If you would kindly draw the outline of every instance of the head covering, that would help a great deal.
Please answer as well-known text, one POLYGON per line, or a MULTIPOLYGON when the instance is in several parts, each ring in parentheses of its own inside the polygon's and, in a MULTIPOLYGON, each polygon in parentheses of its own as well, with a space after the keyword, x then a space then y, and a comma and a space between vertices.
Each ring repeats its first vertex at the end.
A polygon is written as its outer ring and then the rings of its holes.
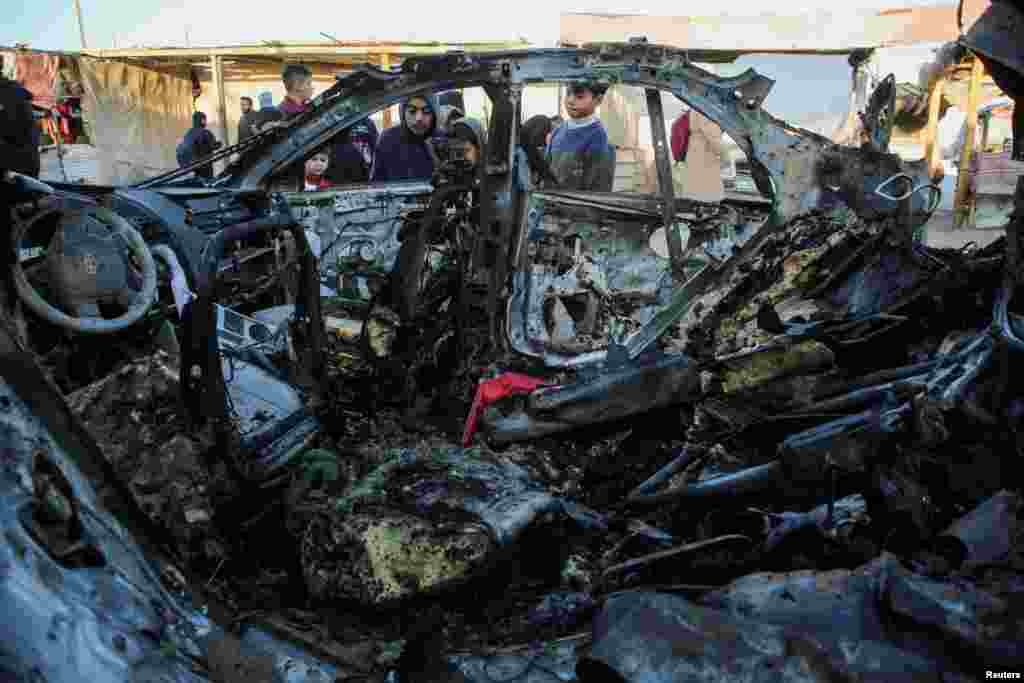
POLYGON ((552 118, 545 115, 536 115, 527 120, 521 127, 520 138, 522 146, 529 150, 533 148, 545 146, 547 134, 552 130, 554 123, 552 118))
POLYGON ((437 94, 438 102, 439 106, 452 106, 463 111, 464 111, 465 107, 462 93, 458 90, 449 90, 437 94))
POLYGON ((687 109, 673 123, 671 129, 671 150, 674 161, 679 162, 685 161, 690 135, 690 113, 687 109))
POLYGON ((446 131, 453 122, 458 119, 464 117, 464 113, 458 107, 450 105, 440 105, 437 120, 437 126, 440 131, 446 131))
POLYGON ((271 108, 274 106, 273 101, 273 96, 271 92, 266 91, 259 94, 258 99, 260 108, 271 108))
POLYGON ((520 136, 520 144, 525 151, 530 168, 536 173, 543 175, 551 175, 545 157, 545 151, 547 136, 555 126, 555 119, 544 115, 536 115, 527 120, 521 127, 520 136))
POLYGON ((486 143, 486 135, 481 124, 478 120, 471 118, 461 118, 452 123, 450 134, 450 138, 466 141, 475 145, 482 150, 486 143))
POLYGON ((402 130, 403 134, 409 137, 417 138, 408 127, 406 120, 406 108, 411 100, 417 98, 424 99, 434 116, 431 125, 426 132, 422 139, 428 139, 433 136, 438 127, 439 109, 436 97, 432 95, 416 95, 400 102, 400 113, 402 130))
POLYGON ((206 114, 200 111, 195 111, 192 116, 193 127, 196 128, 201 127, 202 121, 206 119, 206 114))

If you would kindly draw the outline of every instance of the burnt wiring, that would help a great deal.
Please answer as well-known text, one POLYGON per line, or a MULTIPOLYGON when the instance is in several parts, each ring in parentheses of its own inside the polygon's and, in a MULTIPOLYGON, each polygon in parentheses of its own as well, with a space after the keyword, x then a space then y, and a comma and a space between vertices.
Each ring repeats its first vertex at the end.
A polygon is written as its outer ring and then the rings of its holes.
MULTIPOLYGON (((411 319, 400 321, 400 327, 408 333, 417 328, 424 337, 420 343, 409 345, 410 350, 399 358, 392 356, 379 357, 369 348, 368 339, 370 322, 382 300, 387 301, 389 311, 395 305, 396 287, 400 286, 391 275, 384 286, 373 291, 364 313, 357 343, 362 352, 371 362, 377 373, 384 372, 398 360, 408 368, 426 359, 424 354, 436 356, 439 346, 449 335, 444 333, 453 323, 457 349, 464 347, 460 291, 463 290, 465 258, 460 227, 471 210, 457 208, 453 211, 439 211, 431 225, 426 225, 430 214, 415 213, 395 218, 403 224, 399 230, 400 240, 411 238, 414 230, 426 230, 423 258, 427 263, 416 284, 418 302, 411 319), (432 267, 431 263, 439 255, 444 264, 439 268, 432 267)), ((413 381, 413 373, 406 373, 407 381, 413 381)))
MULTIPOLYGON (((356 340, 359 347, 365 349, 368 342, 366 337, 368 324, 373 314, 373 312, 380 302, 381 297, 389 288, 386 286, 371 290, 370 297, 361 320, 361 324, 360 333, 356 340)), ((399 216, 392 221, 404 223, 411 220, 411 216, 399 216)), ((400 235, 404 229, 404 225, 399 230, 400 235)))

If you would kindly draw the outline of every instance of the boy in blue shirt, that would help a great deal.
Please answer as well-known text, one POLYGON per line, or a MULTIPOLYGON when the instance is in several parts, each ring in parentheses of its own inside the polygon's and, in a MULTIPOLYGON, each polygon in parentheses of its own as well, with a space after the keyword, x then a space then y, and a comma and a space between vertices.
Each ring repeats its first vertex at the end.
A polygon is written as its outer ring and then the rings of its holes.
POLYGON ((615 164, 615 150, 609 143, 606 130, 594 112, 600 104, 607 89, 606 85, 590 82, 570 83, 565 102, 569 118, 553 132, 547 148, 548 164, 561 190, 612 192, 615 164))

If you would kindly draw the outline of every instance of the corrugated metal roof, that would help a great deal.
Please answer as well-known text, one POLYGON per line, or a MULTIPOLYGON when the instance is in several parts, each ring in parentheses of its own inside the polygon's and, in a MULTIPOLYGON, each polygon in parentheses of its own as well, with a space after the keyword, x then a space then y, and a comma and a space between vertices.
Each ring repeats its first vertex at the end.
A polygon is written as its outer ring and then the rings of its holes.
POLYGON ((268 42, 260 44, 208 47, 180 47, 89 49, 83 50, 82 54, 98 58, 117 59, 204 59, 214 55, 225 57, 271 57, 305 59, 321 58, 327 61, 331 58, 340 59, 385 54, 403 56, 407 55, 441 53, 451 50, 486 51, 529 47, 526 41, 470 42, 458 43, 422 42, 417 43, 372 41, 346 42, 321 42, 299 43, 268 42))

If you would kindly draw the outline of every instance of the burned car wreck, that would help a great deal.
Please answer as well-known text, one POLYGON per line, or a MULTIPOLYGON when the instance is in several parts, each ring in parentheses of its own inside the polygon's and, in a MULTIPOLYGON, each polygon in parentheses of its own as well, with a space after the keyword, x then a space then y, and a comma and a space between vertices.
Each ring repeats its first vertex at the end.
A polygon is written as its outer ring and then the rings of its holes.
POLYGON ((126 188, 41 185, 11 173, 7 185, 11 271, 0 298, 0 394, 6 519, 0 553, 7 618, 0 644, 0 672, 23 678, 118 680, 385 680, 414 681, 889 680, 907 670, 922 680, 973 680, 1024 665, 1021 499, 1011 477, 1024 398, 1009 379, 1024 337, 1014 293, 1020 276, 1018 223, 984 250, 938 250, 914 239, 939 200, 923 162, 905 162, 886 150, 892 98, 880 90, 865 115, 869 142, 850 149, 776 119, 760 108, 773 82, 751 71, 723 80, 697 67, 684 52, 638 41, 581 48, 409 58, 394 72, 364 66, 317 97, 309 111, 207 159, 231 161, 212 183, 191 182, 187 168, 126 188), (646 89, 660 194, 570 192, 534 187, 517 144, 524 86, 585 79, 646 89), (442 164, 431 179, 298 192, 296 168, 353 124, 409 95, 481 86, 491 106, 480 164, 442 164), (674 196, 660 93, 679 98, 714 121, 744 149, 763 200, 691 201, 674 196), (839 208, 820 208, 826 189, 843 199, 839 208))

